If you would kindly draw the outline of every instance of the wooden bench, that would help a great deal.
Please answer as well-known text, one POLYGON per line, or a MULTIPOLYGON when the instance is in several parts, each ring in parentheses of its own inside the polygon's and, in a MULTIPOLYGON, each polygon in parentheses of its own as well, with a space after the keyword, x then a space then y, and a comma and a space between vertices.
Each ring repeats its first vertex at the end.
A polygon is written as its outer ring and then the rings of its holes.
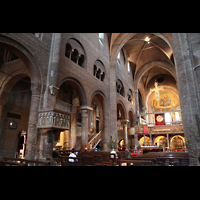
POLYGON ((25 163, 12 162, 0 160, 0 166, 27 166, 27 164, 25 163))
POLYGON ((137 155, 137 156, 129 158, 122 158, 118 160, 132 160, 145 161, 149 161, 153 164, 156 164, 158 159, 160 155, 163 155, 163 153, 159 152, 149 152, 149 153, 137 155))
POLYGON ((51 164, 51 162, 47 161, 41 161, 33 160, 23 159, 17 158, 3 157, 3 161, 11 161, 15 163, 20 163, 18 162, 22 163, 26 163, 27 167, 29 163, 32 163, 38 166, 39 165, 40 166, 41 165, 46 166, 50 166, 51 164))
MULTIPOLYGON (((117 154, 112 154, 109 152, 97 151, 99 152, 92 151, 88 153, 86 152, 79 153, 78 156, 83 157, 83 159, 86 160, 88 159, 84 157, 93 157, 93 165, 104 166, 108 166, 117 164, 116 155, 117 154)), ((83 160, 83 165, 84 163, 84 162, 83 160)), ((90 164, 91 166, 91 163, 90 164)))
MULTIPOLYGON (((73 151, 71 150, 59 150, 60 156, 69 156, 69 154, 73 151)), ((74 152, 80 152, 78 150, 74 150, 74 152)))
POLYGON ((146 154, 143 155, 145 156, 140 156, 140 155, 137 157, 148 158, 153 158, 155 155, 156 161, 157 162, 154 162, 155 167, 156 166, 165 166, 174 165, 183 166, 189 165, 189 160, 188 153, 178 152, 180 153, 164 152, 166 153, 158 152, 150 152, 146 154))
POLYGON ((82 166, 83 165, 82 162, 82 157, 74 157, 64 156, 60 156, 61 162, 61 166, 82 166), (70 162, 70 159, 73 159, 74 162, 70 162))
POLYGON ((122 163, 126 163, 128 167, 129 166, 152 166, 153 165, 152 161, 148 160, 130 160, 132 159, 126 160, 121 159, 119 160, 118 161, 120 167, 122 164, 122 163))
POLYGON ((180 156, 163 156, 159 158, 159 162, 158 163, 162 165, 169 166, 189 166, 189 158, 180 156))

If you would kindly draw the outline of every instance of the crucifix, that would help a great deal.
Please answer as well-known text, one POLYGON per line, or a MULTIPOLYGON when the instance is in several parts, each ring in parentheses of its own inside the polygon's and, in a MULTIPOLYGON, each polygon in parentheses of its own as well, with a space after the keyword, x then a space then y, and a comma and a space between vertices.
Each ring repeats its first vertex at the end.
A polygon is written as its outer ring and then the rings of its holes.
POLYGON ((158 82, 155 81, 154 86, 155 84, 155 88, 154 89, 150 89, 151 92, 155 91, 155 96, 157 101, 159 101, 159 91, 160 91, 164 90, 163 86, 158 86, 158 82))

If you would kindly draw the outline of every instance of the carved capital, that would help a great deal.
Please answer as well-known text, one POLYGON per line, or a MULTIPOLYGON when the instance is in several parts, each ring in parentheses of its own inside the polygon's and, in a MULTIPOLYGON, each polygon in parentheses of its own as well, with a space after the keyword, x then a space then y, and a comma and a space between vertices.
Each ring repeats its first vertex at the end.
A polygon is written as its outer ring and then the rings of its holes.
POLYGON ((122 125, 125 126, 127 126, 129 122, 129 120, 127 119, 123 120, 120 120, 122 125))
POLYGON ((89 111, 87 110, 81 110, 82 117, 83 117, 87 118, 89 113, 89 111))
POLYGON ((82 106, 78 107, 78 110, 80 110, 83 118, 84 117, 87 118, 89 113, 89 112, 93 110, 93 108, 88 106, 82 106))
POLYGON ((44 112, 39 113, 38 118, 38 128, 56 128, 65 129, 69 129, 70 124, 69 126, 70 115, 68 115, 53 111, 48 111, 44 112))

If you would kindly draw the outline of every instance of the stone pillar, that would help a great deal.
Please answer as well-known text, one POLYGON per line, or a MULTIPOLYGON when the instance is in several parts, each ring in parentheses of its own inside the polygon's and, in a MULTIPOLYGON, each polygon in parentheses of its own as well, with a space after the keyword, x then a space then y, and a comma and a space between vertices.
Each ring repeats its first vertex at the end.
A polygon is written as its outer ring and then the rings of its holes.
POLYGON ((88 119, 89 111, 92 111, 93 109, 93 108, 86 106, 81 106, 80 105, 79 110, 81 110, 82 117, 82 121, 81 136, 81 152, 83 152, 84 151, 87 146, 88 148, 88 119))
POLYGON ((167 138, 168 149, 170 149, 170 148, 169 135, 170 134, 166 134, 167 138))
POLYGON ((152 146, 152 134, 149 134, 150 138, 150 146, 152 146))
POLYGON ((116 92, 117 94, 116 89, 116 76, 115 67, 114 63, 110 65, 110 107, 109 105, 110 113, 109 111, 110 115, 110 122, 109 124, 110 128, 109 139, 110 137, 111 135, 112 137, 112 138, 116 139, 118 138, 117 131, 117 107, 116 92))
POLYGON ((136 117, 137 117, 136 122, 136 126, 140 125, 139 124, 139 101, 138 94, 138 90, 136 90, 134 91, 135 103, 136 117))
POLYGON ((109 124, 110 120, 110 114, 108 109, 109 109, 107 104, 105 100, 103 102, 103 127, 102 142, 101 144, 103 152, 104 151, 109 151, 110 149, 109 143, 110 141, 110 122, 109 124))
POLYGON ((138 145, 138 134, 136 134, 134 135, 135 141, 135 145, 138 145))
POLYGON ((189 155, 190 165, 199 165, 198 156, 198 149, 200 149, 200 137, 197 126, 195 116, 200 114, 198 102, 198 95, 197 97, 198 92, 196 87, 194 73, 194 52, 192 46, 191 39, 193 41, 192 34, 184 33, 172 33, 173 40, 174 46, 174 53, 176 68, 177 81, 180 100, 181 109, 184 132, 186 138, 188 142, 188 151, 189 155))
POLYGON ((124 120, 120 120, 123 127, 123 138, 125 146, 125 150, 129 150, 128 139, 128 135, 127 128, 129 121, 130 120, 126 119, 124 120))
POLYGON ((52 160, 53 146, 53 131, 50 129, 40 129, 38 132, 38 153, 36 158, 40 160, 46 160, 46 158, 51 158, 52 160))
MULTIPOLYGON (((32 94, 31 99, 30 111, 29 118, 28 128, 27 137, 27 142, 25 158, 28 159, 35 159, 35 154, 37 139, 37 132, 38 116, 38 112, 40 100, 40 95, 34 94, 32 94)), ((32 93, 34 93, 33 90, 32 93)))
POLYGON ((48 71, 47 77, 46 88, 44 96, 43 105, 44 108, 50 107, 54 107, 56 96, 59 89, 59 88, 55 87, 57 86, 58 68, 59 68, 60 56, 61 37, 61 33, 52 33, 51 45, 51 49, 49 58, 48 71))

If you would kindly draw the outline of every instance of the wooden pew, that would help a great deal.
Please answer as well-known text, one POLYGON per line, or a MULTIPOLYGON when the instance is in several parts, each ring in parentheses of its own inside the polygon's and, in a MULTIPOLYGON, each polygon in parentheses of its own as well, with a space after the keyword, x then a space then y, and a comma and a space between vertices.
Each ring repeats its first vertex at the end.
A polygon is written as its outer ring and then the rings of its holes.
POLYGON ((121 160, 128 160, 132 161, 130 160, 139 161, 149 161, 154 165, 156 165, 158 159, 160 155, 164 155, 163 154, 162 152, 149 152, 149 153, 137 155, 137 156, 129 158, 124 158, 120 157, 122 158, 118 160, 120 161, 121 160))
POLYGON ((109 152, 97 151, 99 152, 93 151, 92 151, 88 153, 86 152, 82 152, 77 155, 84 158, 83 159, 87 160, 88 159, 84 157, 93 157, 93 163, 94 161, 93 165, 104 166, 116 165, 117 164, 116 155, 117 154, 112 154, 109 152))
POLYGON ((126 160, 121 159, 119 160, 118 161, 120 167, 122 164, 122 163, 126 163, 128 167, 129 166, 152 166, 153 164, 153 162, 149 160, 130 160, 132 159, 126 160))
POLYGON ((82 157, 74 157, 64 156, 60 156, 61 162, 61 166, 82 166, 83 165, 82 162, 82 157), (75 162, 70 162, 69 159, 73 159, 74 161, 75 162))
POLYGON ((20 163, 18 162, 22 163, 26 163, 28 167, 29 162, 30 163, 32 163, 38 166, 38 165, 41 166, 41 165, 46 166, 50 166, 51 164, 51 162, 47 161, 41 161, 33 160, 23 159, 17 158, 3 157, 3 161, 11 161, 15 163, 20 163))
POLYGON ((0 166, 27 166, 27 164, 25 163, 12 162, 11 160, 11 162, 7 161, 0 160, 0 166))
POLYGON ((189 158, 185 157, 177 156, 163 156, 159 158, 159 163, 164 165, 167 166, 189 166, 189 158))

